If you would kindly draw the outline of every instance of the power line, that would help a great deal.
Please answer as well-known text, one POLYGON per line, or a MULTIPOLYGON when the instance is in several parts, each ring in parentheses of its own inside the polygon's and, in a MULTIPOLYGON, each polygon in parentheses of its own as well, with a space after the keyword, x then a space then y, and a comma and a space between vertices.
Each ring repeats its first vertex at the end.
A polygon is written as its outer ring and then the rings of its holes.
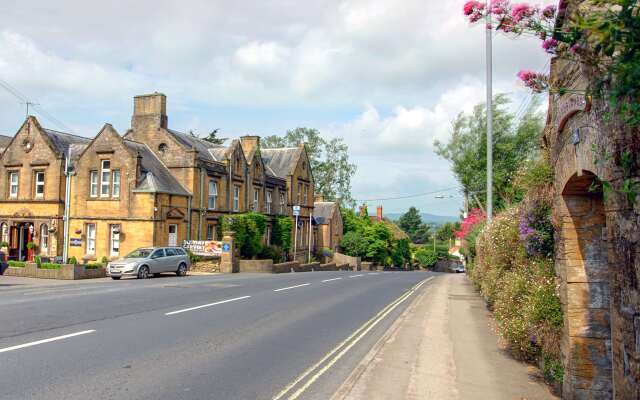
POLYGON ((408 195, 395 197, 385 198, 362 199, 355 199, 356 202, 361 202, 380 201, 395 200, 406 199, 411 198, 422 197, 438 193, 450 191, 456 189, 461 189, 457 186, 434 191, 428 192, 408 195))

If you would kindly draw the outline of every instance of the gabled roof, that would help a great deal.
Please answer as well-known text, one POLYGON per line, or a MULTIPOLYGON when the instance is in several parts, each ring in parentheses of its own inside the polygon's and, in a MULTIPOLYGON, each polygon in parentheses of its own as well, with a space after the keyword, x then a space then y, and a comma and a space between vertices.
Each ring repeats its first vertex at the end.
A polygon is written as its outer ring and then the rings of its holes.
POLYGON ((264 164, 268 171, 281 178, 285 178, 293 173, 303 150, 302 146, 292 148, 261 149, 261 154, 264 164))
POLYGON ((198 152, 199 158, 208 161, 220 161, 208 150, 218 148, 218 146, 204 140, 185 133, 180 132, 169 129, 166 130, 180 143, 186 147, 190 148, 198 152))
POLYGON ((11 141, 12 139, 12 137, 7 135, 0 135, 0 152, 4 151, 11 141))
POLYGON ((313 215, 317 220, 319 224, 328 224, 333 216, 335 211, 337 207, 337 202, 315 202, 314 205, 313 215))
POLYGON ((126 139, 122 140, 126 147, 138 154, 141 158, 141 170, 142 178, 139 184, 133 191, 136 192, 161 193, 189 196, 191 195, 176 179, 162 162, 147 145, 126 139))
POLYGON ((69 154, 70 148, 77 157, 83 149, 88 145, 91 139, 63 132, 53 130, 45 128, 41 128, 43 133, 48 137, 56 151, 62 156, 69 154))

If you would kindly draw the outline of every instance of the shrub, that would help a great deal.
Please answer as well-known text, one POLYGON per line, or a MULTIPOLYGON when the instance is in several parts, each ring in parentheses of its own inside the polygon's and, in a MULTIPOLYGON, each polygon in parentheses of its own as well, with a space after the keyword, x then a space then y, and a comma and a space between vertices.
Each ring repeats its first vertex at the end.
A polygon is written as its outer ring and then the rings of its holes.
POLYGON ((67 263, 69 264, 76 265, 78 264, 78 262, 75 256, 73 256, 69 258, 67 263))
POLYGON ((262 250, 258 256, 261 259, 271 259, 275 264, 283 262, 283 252, 281 248, 277 246, 265 246, 262 250))
POLYGON ((340 242, 340 246, 347 255, 355 257, 365 257, 367 253, 368 243, 362 234, 356 231, 350 231, 345 234, 340 242))
POLYGON ((60 269, 62 266, 62 264, 52 263, 41 263, 38 267, 38 268, 43 269, 60 269))
POLYGON ((189 250, 187 250, 188 258, 189 256, 190 261, 192 264, 197 262, 201 260, 200 256, 197 255, 193 253, 189 250))
MULTIPOLYGON (((99 269, 103 268, 104 264, 95 262, 96 263, 88 263, 84 265, 84 268, 87 269, 99 269)), ((105 256, 104 258, 106 258, 105 256)))
POLYGON ((104 265, 106 265, 109 261, 107 257, 105 256, 104 255, 101 259, 101 263, 104 265))
POLYGON ((22 261, 18 261, 12 260, 8 261, 8 267, 20 268, 24 268, 26 266, 26 262, 22 261))
POLYGON ((320 249, 319 255, 323 257, 331 257, 334 255, 334 251, 331 249, 326 247, 322 247, 324 248, 320 249))
POLYGON ((34 261, 39 269, 40 266, 41 264, 41 257, 39 256, 35 256, 34 259, 34 261))
POLYGON ((241 256, 247 258, 252 258, 261 252, 263 245, 262 240, 266 227, 266 216, 255 212, 249 212, 249 213, 230 216, 224 216, 222 219, 223 231, 232 230, 235 234, 234 240, 236 246, 239 250, 241 256))
POLYGON ((0 248, 7 248, 9 247, 9 243, 5 241, 1 241, 3 242, 0 242, 0 248))
POLYGON ((37 247, 37 245, 33 242, 28 242, 26 246, 27 248, 27 249, 31 250, 35 250, 37 247))
POLYGON ((287 216, 277 216, 273 221, 273 225, 272 229, 271 240, 272 245, 280 247, 283 251, 288 252, 291 248, 292 242, 292 238, 293 222, 291 218, 287 216))
POLYGON ((423 268, 432 268, 437 262, 438 258, 436 253, 431 249, 425 248, 427 247, 422 247, 417 250, 414 255, 415 256, 415 260, 418 265, 423 268))

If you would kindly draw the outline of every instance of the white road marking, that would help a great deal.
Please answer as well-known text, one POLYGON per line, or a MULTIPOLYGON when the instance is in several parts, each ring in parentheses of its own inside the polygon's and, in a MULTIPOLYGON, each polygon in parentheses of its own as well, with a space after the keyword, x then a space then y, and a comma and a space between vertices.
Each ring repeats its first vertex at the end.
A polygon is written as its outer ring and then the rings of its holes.
POLYGON ((308 369, 288 385, 279 393, 272 400, 279 400, 283 398, 314 371, 318 371, 309 378, 298 390, 288 397, 289 400, 294 400, 301 396, 313 383, 329 369, 383 319, 403 302, 419 289, 425 283, 426 283, 434 278, 430 277, 420 282, 387 306, 377 314, 366 322, 346 339, 328 353, 319 361, 314 365, 308 369), (319 369, 326 361, 329 361, 323 368, 319 369))
POLYGON ((55 337, 36 341, 19 345, 14 346, 0 349, 0 353, 2 353, 20 349, 38 345, 56 341, 65 339, 77 336, 92 333, 97 331, 94 330, 87 330, 69 334, 55 337))
POLYGON ((367 275, 377 275, 380 273, 375 272, 377 273, 370 273, 367 275))
POLYGON ((343 279, 341 278, 332 278, 334 279, 329 279, 323 280, 320 282, 328 282, 343 279))
POLYGON ((288 287, 277 289, 274 290, 274 292, 277 292, 292 289, 300 287, 302 287, 310 285, 310 283, 304 283, 306 284, 302 284, 288 287))
POLYGON ((225 300, 217 302, 188 308, 171 312, 165 313, 166 316, 168 316, 186 312, 196 310, 213 306, 217 305, 231 302, 246 299, 252 297, 250 296, 241 296, 243 297, 239 297, 225 300))
POLYGON ((364 274, 356 274, 358 275, 352 275, 348 277, 351 278, 352 278, 364 276, 364 274))

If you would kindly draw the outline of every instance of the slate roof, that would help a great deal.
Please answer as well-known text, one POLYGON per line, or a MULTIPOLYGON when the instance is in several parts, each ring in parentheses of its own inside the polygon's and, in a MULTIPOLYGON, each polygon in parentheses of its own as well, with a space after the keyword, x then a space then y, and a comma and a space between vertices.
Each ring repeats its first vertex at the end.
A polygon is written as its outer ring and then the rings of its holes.
POLYGON ((148 147, 144 144, 125 139, 123 142, 127 147, 137 152, 141 157, 141 174, 143 174, 142 180, 134 190, 136 192, 163 193, 187 196, 191 195, 177 180, 170 172, 167 168, 148 147))
POLYGON ((11 141, 13 137, 5 135, 0 135, 0 152, 4 151, 11 141))
POLYGON ((49 138, 57 152, 62 156, 67 155, 71 147, 73 152, 76 156, 88 145, 91 139, 67 133, 44 128, 42 128, 43 133, 49 138))
POLYGON ((336 202, 315 202, 314 207, 313 214, 319 224, 328 224, 335 211, 337 204, 336 202))
POLYGON ((261 149, 261 155, 264 163, 268 170, 276 176, 281 178, 285 178, 293 173, 303 149, 299 147, 293 148, 263 149, 261 149))
POLYGON ((169 129, 166 130, 177 139, 181 144, 194 150, 198 152, 200 158, 207 161, 222 161, 215 157, 210 151, 210 149, 219 148, 218 146, 208 142, 202 139, 192 136, 188 134, 176 131, 169 129))

